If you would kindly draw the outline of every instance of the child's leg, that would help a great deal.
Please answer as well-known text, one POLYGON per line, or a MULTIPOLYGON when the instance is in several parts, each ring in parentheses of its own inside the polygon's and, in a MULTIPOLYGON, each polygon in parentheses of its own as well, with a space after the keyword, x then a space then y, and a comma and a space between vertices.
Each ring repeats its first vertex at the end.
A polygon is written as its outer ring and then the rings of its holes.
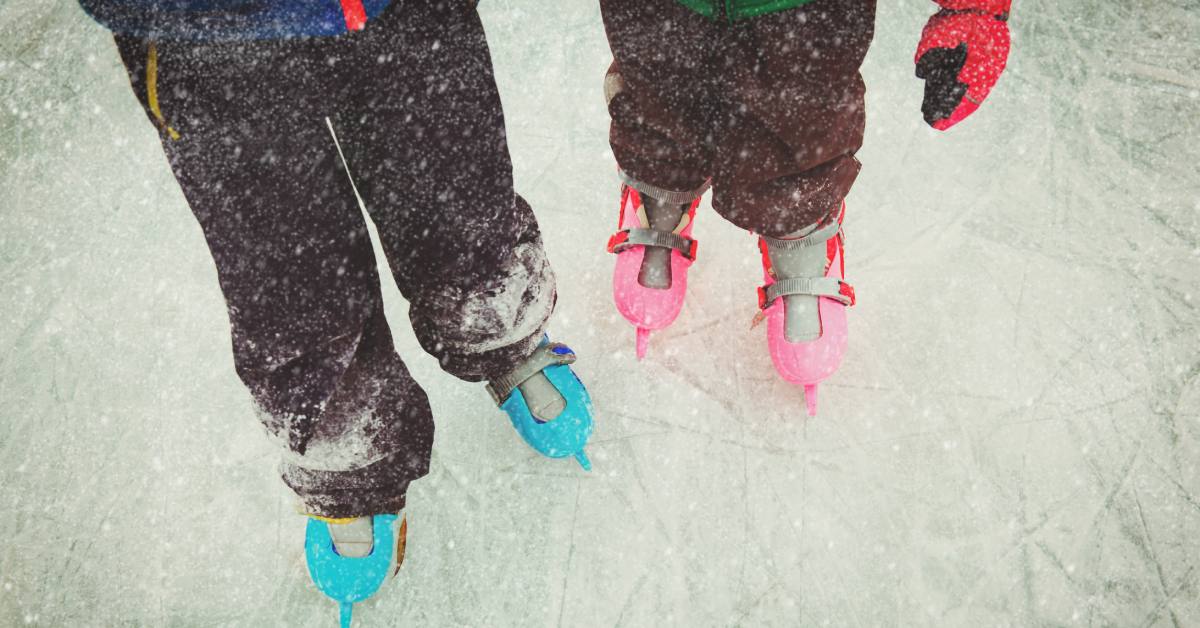
POLYGON ((118 44, 132 83, 151 120, 159 126, 166 155, 208 243, 228 307, 237 373, 249 388, 269 432, 285 444, 284 480, 298 493, 310 513, 335 518, 394 511, 402 507, 407 484, 427 472, 434 427, 426 398, 395 352, 382 309, 376 266, 366 227, 324 121, 327 92, 312 61, 319 43, 250 42, 207 46, 145 42, 118 37, 118 44))
POLYGON ((397 284, 410 303, 410 317, 419 342, 449 373, 469 381, 490 380, 505 374, 531 354, 541 338, 555 301, 554 277, 545 256, 536 219, 527 203, 515 194, 502 112, 482 25, 470 2, 431 3, 403 3, 369 26, 353 54, 344 56, 333 69, 358 88, 333 121, 342 149, 379 234, 397 284))
POLYGON ((766 284, 760 291, 760 306, 767 321, 768 347, 777 370, 786 380, 804 386, 809 413, 815 414, 817 386, 839 368, 848 340, 845 308, 854 303, 853 289, 844 281, 841 227, 843 200, 861 167, 854 156, 863 139, 865 90, 859 70, 873 34, 874 0, 817 0, 797 8, 752 18, 734 27, 728 62, 732 69, 726 73, 729 119, 721 131, 715 163, 713 208, 735 224, 760 234, 766 284))
POLYGON ((864 124, 864 86, 859 69, 873 36, 875 0, 818 0, 808 5, 739 22, 733 30, 735 45, 731 47, 723 92, 729 100, 730 124, 723 128, 714 162, 714 209, 739 226, 767 236, 783 237, 837 213, 861 166, 853 156, 862 143, 864 124))
POLYGON ((722 119, 720 85, 715 63, 728 39, 721 25, 694 13, 675 0, 601 0, 605 28, 614 59, 604 80, 611 120, 610 143, 626 188, 621 193, 618 232, 609 240, 609 250, 617 255, 613 278, 614 301, 621 314, 636 327, 637 357, 645 356, 651 332, 669 327, 680 313, 686 293, 687 272, 696 252, 696 241, 691 238, 693 217, 700 196, 707 190, 712 173, 716 124, 722 119))
POLYGON ((721 119, 719 70, 712 64, 725 40, 727 30, 681 5, 677 0, 601 0, 604 24, 614 59, 604 83, 611 118, 610 143, 625 181, 644 195, 676 204, 688 204, 706 188, 706 181, 712 176, 714 126, 721 119))

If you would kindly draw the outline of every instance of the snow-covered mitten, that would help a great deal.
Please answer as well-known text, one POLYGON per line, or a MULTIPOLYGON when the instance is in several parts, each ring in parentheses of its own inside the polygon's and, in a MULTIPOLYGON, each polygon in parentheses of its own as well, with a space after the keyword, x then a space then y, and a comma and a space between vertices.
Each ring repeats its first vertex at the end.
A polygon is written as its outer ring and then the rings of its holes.
POLYGON ((1012 0, 934 0, 941 8, 925 26, 915 57, 917 77, 926 80, 922 110, 925 121, 938 130, 946 130, 974 112, 984 100, 998 80, 1005 67, 1010 48, 1010 36, 1007 22, 1012 0))

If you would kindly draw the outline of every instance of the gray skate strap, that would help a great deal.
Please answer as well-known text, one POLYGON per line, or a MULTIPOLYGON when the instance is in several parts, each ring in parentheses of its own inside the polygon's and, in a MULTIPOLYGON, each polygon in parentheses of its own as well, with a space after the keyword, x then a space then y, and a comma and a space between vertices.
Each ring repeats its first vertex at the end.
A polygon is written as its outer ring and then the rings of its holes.
POLYGON ((851 298, 841 292, 844 281, 831 277, 800 277, 783 279, 775 282, 763 289, 763 298, 760 307, 765 310, 769 307, 780 297, 798 295, 807 295, 830 298, 848 306, 852 304, 851 298))
POLYGON ((766 243, 769 249, 781 251, 791 251, 824 244, 841 230, 841 225, 836 221, 830 221, 828 224, 805 236, 793 239, 779 239, 766 236, 761 236, 766 243))
POLYGON ((619 175, 623 183, 644 195, 649 196, 665 204, 672 205, 689 205, 708 190, 712 184, 712 179, 710 178, 703 182, 699 187, 689 190, 670 190, 649 184, 629 176, 625 171, 621 170, 619 175))
POLYGON ((486 389, 498 406, 504 403, 510 395, 519 385, 548 367, 573 363, 576 358, 575 353, 562 343, 547 343, 539 346, 531 356, 509 373, 493 380, 487 384, 486 389))
POLYGON ((644 228, 635 228, 622 231, 627 235, 625 239, 612 247, 612 252, 617 253, 634 246, 647 246, 671 249, 678 251, 686 258, 693 259, 695 248, 695 240, 674 233, 644 228))

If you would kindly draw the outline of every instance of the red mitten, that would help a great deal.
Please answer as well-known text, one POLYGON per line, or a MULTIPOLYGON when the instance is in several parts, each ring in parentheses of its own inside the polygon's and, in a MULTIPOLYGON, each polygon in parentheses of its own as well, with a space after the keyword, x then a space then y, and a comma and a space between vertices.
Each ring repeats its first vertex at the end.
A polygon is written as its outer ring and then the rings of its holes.
POLYGON ((943 8, 926 24, 915 58, 917 76, 926 80, 922 112, 927 123, 939 130, 946 130, 974 112, 989 94, 1005 67, 1010 48, 1010 37, 1007 22, 1012 0, 934 0, 943 8))

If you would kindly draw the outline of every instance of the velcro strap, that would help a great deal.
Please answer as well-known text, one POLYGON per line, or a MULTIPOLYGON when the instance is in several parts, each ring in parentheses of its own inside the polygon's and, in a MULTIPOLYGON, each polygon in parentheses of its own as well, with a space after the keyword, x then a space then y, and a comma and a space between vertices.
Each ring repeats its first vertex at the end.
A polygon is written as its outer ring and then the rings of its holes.
POLYGON ((561 343, 548 343, 539 346, 531 356, 509 373, 493 380, 485 387, 497 405, 502 405, 519 385, 548 367, 575 363, 576 358, 575 353, 568 347, 561 343))
POLYGON ((829 223, 812 233, 802 237, 793 239, 779 239, 766 236, 761 236, 769 249, 780 251, 792 251, 809 247, 822 245, 840 231, 841 225, 836 221, 830 221, 829 223))
POLYGON ((844 281, 831 277, 799 277, 780 280, 759 289, 759 303, 760 309, 767 310, 779 297, 798 295, 808 295, 833 299, 847 306, 853 305, 855 301, 853 288, 844 281))
POLYGON ((674 233, 644 228, 633 228, 617 232, 610 240, 608 244, 608 252, 617 253, 634 246, 650 246, 670 249, 680 252, 685 258, 695 261, 698 241, 674 233))

